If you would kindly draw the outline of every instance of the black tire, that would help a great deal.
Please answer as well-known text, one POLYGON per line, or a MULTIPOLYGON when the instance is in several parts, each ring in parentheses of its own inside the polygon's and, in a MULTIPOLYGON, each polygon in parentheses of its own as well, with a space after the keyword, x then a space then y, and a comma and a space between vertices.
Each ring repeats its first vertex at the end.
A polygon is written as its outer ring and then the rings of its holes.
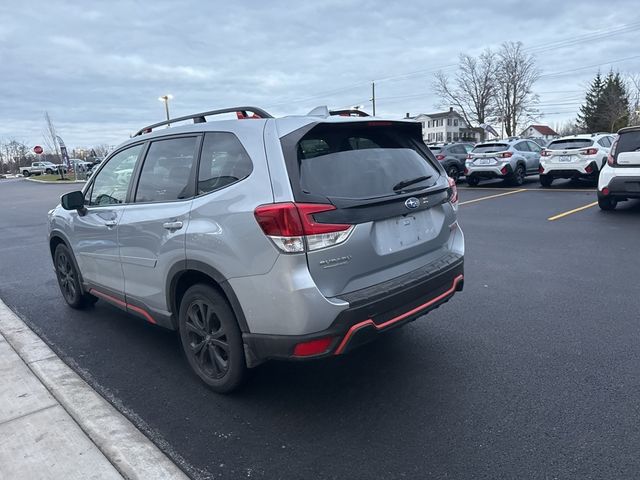
POLYGON ((25 170, 22 172, 24 177, 28 177, 30 176, 30 172, 27 170, 25 170))
POLYGON ((511 176, 511 183, 516 186, 520 186, 524 184, 526 173, 525 169, 523 165, 519 164, 520 165, 517 165, 515 170, 511 176))
POLYGON ((480 181, 479 178, 472 176, 467 176, 466 179, 467 184, 471 187, 475 187, 479 185, 480 181))
POLYGON ((49 174, 53 174, 53 171, 51 169, 47 169, 46 168, 45 173, 51 175, 49 174))
POLYGON ((196 284, 186 291, 181 302, 179 312, 179 329, 183 351, 192 370, 209 388, 219 393, 228 393, 236 389, 242 384, 247 370, 241 333, 234 314, 226 299, 215 289, 205 284, 196 284))
POLYGON ((83 309, 93 305, 99 298, 83 292, 80 284, 79 275, 72 255, 69 249, 63 243, 56 247, 54 254, 54 266, 59 286, 63 297, 69 306, 75 309, 83 309))
POLYGON ((600 209, 604 211, 610 211, 615 210, 616 207, 618 202, 616 199, 609 196, 602 196, 598 195, 598 204, 600 209))
POLYGON ((457 183, 459 181, 460 175, 460 171, 458 167, 454 165, 452 165, 447 168, 447 175, 451 178, 457 183))
POLYGON ((554 180, 552 176, 543 174, 540 174, 539 177, 541 186, 547 188, 551 186, 554 180))

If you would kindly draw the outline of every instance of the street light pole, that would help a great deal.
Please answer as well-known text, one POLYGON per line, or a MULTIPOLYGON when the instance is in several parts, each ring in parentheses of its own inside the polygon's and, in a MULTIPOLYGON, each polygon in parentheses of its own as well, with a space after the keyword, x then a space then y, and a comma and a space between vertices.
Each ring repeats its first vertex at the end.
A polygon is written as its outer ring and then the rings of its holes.
MULTIPOLYGON (((158 98, 159 101, 163 101, 164 102, 166 117, 167 121, 171 120, 170 119, 168 103, 170 99, 174 98, 171 94, 167 94, 162 96, 158 98)), ((170 122, 166 125, 170 126, 170 122)))

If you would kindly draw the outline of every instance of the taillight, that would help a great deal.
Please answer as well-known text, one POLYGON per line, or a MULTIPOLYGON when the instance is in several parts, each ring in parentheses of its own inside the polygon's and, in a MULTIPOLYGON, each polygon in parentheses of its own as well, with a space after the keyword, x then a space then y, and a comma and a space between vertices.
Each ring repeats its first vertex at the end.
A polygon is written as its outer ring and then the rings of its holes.
POLYGON ((598 149, 596 148, 589 148, 585 149, 579 150, 579 153, 583 155, 594 155, 598 153, 598 149))
POLYGON ((437 154, 435 158, 440 161, 444 160, 446 158, 445 155, 439 155, 441 154, 438 155, 437 154))
POLYGON ((333 337, 324 337, 326 338, 317 339, 301 343, 296 344, 294 350, 293 355, 297 357, 303 357, 317 355, 321 354, 326 352, 330 346, 333 340, 333 337))
POLYGON ((282 252, 289 253, 298 253, 316 250, 339 244, 345 241, 353 229, 353 225, 345 224, 317 223, 312 216, 317 213, 335 210, 335 206, 326 204, 284 203, 277 203, 258 206, 254 212, 255 218, 263 231, 282 252))
POLYGON ((467 154, 467 155, 466 159, 469 160, 473 159, 473 155, 471 153, 467 154))
POLYGON ((449 190, 449 196, 448 200, 455 206, 457 204, 458 200, 458 194, 456 182, 450 177, 446 177, 448 178, 449 190))
POLYGON ((616 166, 616 162, 613 156, 614 155, 609 154, 607 158, 607 164, 610 166, 616 166))
POLYGON ((506 167, 507 166, 503 167, 502 166, 501 173, 503 175, 507 175, 508 171, 506 167))
POLYGON ((512 157, 513 154, 514 153, 506 151, 508 152, 502 152, 502 153, 498 155, 500 158, 508 158, 512 157))
POLYGON ((541 164, 539 167, 539 174, 544 174, 544 168, 541 164))
POLYGON ((542 150, 541 155, 543 157, 547 157, 551 156, 551 152, 548 150, 542 150))
POLYGON ((592 173, 593 171, 593 169, 591 165, 589 165, 585 168, 585 172, 588 174, 592 173))

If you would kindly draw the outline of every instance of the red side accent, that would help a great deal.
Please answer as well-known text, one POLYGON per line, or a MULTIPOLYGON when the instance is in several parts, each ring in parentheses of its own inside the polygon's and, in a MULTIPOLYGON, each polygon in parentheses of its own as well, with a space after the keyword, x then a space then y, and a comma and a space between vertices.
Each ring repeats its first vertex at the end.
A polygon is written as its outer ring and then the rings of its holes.
POLYGON ((401 315, 392 318, 380 324, 374 323, 372 319, 365 320, 352 326, 345 335, 335 352, 335 356, 341 354, 355 332, 364 327, 371 325, 377 330, 381 330, 421 311, 431 306, 446 297, 454 293, 457 287, 458 283, 462 281, 464 277, 463 275, 458 275, 453 281, 451 288, 434 298, 401 315))
POLYGON ((117 298, 97 290, 92 287, 88 292, 92 294, 117 305, 128 310, 135 312, 141 315, 149 322, 153 324, 157 323, 150 314, 140 307, 134 306, 123 301, 117 298))

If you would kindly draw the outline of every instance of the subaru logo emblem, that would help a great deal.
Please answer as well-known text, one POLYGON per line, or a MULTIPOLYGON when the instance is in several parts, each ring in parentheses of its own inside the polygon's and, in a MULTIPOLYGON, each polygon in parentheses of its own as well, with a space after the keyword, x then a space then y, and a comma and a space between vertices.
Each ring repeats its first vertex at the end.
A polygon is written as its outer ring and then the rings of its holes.
POLYGON ((409 209, 415 209, 419 207, 420 206, 420 202, 417 198, 413 197, 409 198, 405 201, 405 206, 409 209))

